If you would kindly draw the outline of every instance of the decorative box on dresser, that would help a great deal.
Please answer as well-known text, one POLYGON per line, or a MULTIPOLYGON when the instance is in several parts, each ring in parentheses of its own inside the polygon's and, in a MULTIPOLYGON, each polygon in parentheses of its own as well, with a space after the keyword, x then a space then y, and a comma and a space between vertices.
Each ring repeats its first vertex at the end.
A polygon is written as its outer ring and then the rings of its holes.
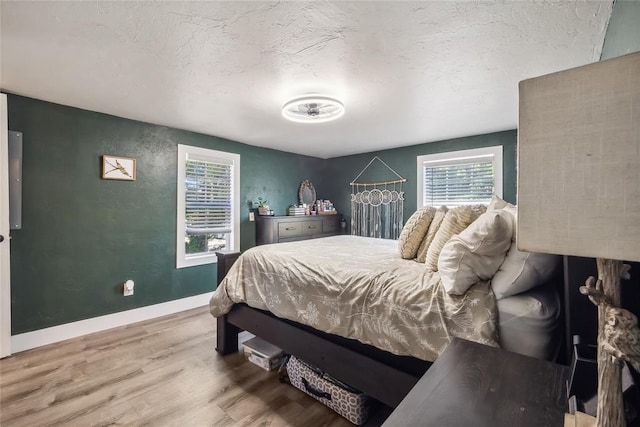
POLYGON ((304 240, 341 234, 340 221, 343 215, 318 215, 312 216, 307 215, 303 216, 256 216, 256 245, 304 240))

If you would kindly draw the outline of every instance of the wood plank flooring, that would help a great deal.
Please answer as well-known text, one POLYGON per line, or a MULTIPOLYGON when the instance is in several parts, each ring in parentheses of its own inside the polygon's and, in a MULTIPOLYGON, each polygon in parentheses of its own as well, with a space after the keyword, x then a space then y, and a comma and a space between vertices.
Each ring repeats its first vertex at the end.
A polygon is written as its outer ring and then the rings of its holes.
POLYGON ((223 357, 215 352, 215 319, 202 307, 173 315, 89 335, 16 354, 0 361, 0 426, 110 426, 114 425, 163 426, 353 426, 349 422, 318 402, 288 384, 280 383, 276 372, 267 372, 245 360, 241 353, 223 357))

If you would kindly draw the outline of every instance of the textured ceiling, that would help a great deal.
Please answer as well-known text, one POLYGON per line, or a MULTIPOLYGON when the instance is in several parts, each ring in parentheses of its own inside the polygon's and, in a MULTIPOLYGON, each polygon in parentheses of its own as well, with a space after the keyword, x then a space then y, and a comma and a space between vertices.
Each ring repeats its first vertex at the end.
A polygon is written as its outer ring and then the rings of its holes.
POLYGON ((517 84, 522 79, 598 61, 613 1, 547 1, 311 2, 17 2, 1 1, 1 51, 0 88, 8 92, 105 113, 218 136, 253 145, 326 158, 515 128, 517 123, 517 84), (335 122, 319 124, 291 123, 281 117, 281 106, 290 99, 311 92, 337 97, 345 104, 346 114, 335 122))

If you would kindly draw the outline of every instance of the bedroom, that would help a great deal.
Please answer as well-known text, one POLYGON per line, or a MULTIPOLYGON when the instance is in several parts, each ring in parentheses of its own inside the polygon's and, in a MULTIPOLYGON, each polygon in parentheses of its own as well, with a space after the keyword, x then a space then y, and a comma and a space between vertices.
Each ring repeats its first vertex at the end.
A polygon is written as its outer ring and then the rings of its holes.
MULTIPOLYGON (((374 155, 378 155, 402 175, 411 179, 406 190, 405 220, 415 208, 415 157, 421 154, 502 144, 505 153, 504 198, 512 203, 516 201, 515 165, 516 133, 513 126, 496 133, 481 132, 453 139, 446 138, 395 149, 365 149, 359 153, 325 159, 318 155, 308 156, 258 147, 212 136, 119 118, 117 111, 104 111, 114 115, 103 115, 98 107, 90 108, 91 99, 79 104, 82 110, 64 106, 56 91, 74 93, 74 88, 56 85, 67 69, 49 70, 46 65, 34 65, 32 72, 38 80, 48 80, 47 93, 33 93, 4 82, 8 65, 3 58, 2 90, 14 95, 9 95, 9 128, 25 134, 22 230, 12 230, 11 276, 12 346, 16 352, 57 339, 62 339, 142 318, 141 308, 169 303, 174 311, 183 308, 176 300, 192 306, 205 305, 214 286, 216 265, 175 269, 175 186, 176 174, 175 145, 179 143, 239 153, 242 158, 240 247, 244 250, 255 245, 255 225, 248 221, 248 202, 264 196, 281 212, 295 200, 298 183, 307 178, 314 183, 319 195, 334 201, 340 211, 348 215, 348 183, 374 155), (137 158, 138 178, 134 183, 99 180, 99 157, 105 153, 137 158), (122 297, 118 286, 130 278, 136 280, 134 297, 122 297), (271 164, 278 164, 279 168, 264 168, 271 164)), ((615 2, 604 40, 603 58, 640 50, 637 26, 638 2, 615 2)), ((77 69, 77 82, 99 86, 84 62, 75 59, 71 68, 77 69)), ((13 3, 2 2, 3 57, 5 51, 7 20, 13 3)), ((259 127, 259 118, 249 113, 243 124, 259 127)), ((143 111, 147 101, 142 98, 136 106, 143 111)), ((30 31, 37 32, 39 23, 31 21, 30 31)), ((74 38, 58 42, 72 47, 74 38)), ((83 98, 83 91, 75 90, 79 99, 83 98)), ((130 64, 111 64, 125 69, 130 64)))

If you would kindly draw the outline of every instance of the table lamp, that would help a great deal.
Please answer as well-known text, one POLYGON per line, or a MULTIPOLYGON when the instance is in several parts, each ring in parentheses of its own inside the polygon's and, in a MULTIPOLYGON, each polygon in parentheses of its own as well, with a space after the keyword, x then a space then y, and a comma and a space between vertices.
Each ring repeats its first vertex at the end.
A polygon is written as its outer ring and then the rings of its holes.
POLYGON ((628 266, 621 261, 640 261, 640 52, 522 81, 519 86, 518 165, 518 249, 525 251, 597 258, 598 280, 590 278, 581 290, 598 306, 598 401, 596 426, 625 426, 621 378, 621 360, 626 360, 636 367, 640 358, 640 343, 636 317, 620 308, 620 278, 628 278, 628 266), (630 326, 623 322, 630 319, 630 326))

